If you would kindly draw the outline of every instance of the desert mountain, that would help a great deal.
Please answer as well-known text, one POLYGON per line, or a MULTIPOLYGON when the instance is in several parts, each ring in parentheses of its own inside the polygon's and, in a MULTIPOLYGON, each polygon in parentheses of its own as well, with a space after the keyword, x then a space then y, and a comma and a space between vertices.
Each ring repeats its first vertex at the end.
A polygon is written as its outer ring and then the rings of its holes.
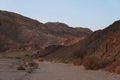
POLYGON ((102 62, 104 67, 109 67, 113 68, 109 70, 115 69, 117 66, 120 66, 120 62, 119 64, 120 58, 119 60, 120 56, 120 20, 118 21, 117 21, 112 24, 103 30, 100 30, 95 32, 90 36, 88 38, 84 44, 83 43, 84 47, 83 45, 84 51, 82 51, 86 53, 84 53, 85 55, 86 56, 96 56, 101 59, 102 62))
POLYGON ((65 61, 65 60, 70 61, 74 60, 74 59, 78 58, 82 61, 83 65, 85 65, 86 68, 90 68, 87 66, 89 66, 88 64, 92 65, 92 67, 95 67, 95 69, 100 68, 106 68, 110 70, 113 70, 114 71, 117 66, 120 66, 120 61, 119 63, 120 59, 120 20, 118 21, 117 21, 112 24, 106 28, 102 30, 99 30, 94 32, 89 36, 85 39, 82 40, 75 44, 71 46, 61 48, 53 53, 53 54, 46 56, 47 59, 52 60, 61 60, 61 59, 65 61), (92 64, 92 63, 96 63, 93 65, 92 64))
POLYGON ((28 47, 30 45, 35 48, 44 48, 48 46, 49 45, 63 45, 65 44, 63 43, 72 38, 72 40, 76 39, 80 40, 79 39, 87 36, 91 34, 92 32, 92 31, 86 28, 72 28, 67 25, 63 23, 57 22, 49 22, 44 24, 33 19, 26 17, 23 16, 19 14, 11 12, 5 11, 0 11, 0 44, 2 47, 0 47, 1 50, 8 49, 3 47, 9 47, 10 46, 14 48, 17 44, 17 47, 23 46, 27 46, 28 47))

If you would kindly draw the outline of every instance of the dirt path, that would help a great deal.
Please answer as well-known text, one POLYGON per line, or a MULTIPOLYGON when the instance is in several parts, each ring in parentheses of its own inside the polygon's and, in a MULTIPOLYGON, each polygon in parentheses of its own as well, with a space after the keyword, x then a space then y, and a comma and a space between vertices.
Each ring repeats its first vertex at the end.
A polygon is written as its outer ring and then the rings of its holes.
POLYGON ((120 76, 112 74, 113 73, 110 73, 102 71, 96 71, 86 70, 82 67, 78 66, 74 66, 71 64, 63 64, 59 63, 47 62, 39 62, 39 67, 41 68, 37 70, 32 73, 28 76, 26 77, 30 77, 30 80, 120 80, 120 76))
POLYGON ((16 70, 17 62, 16 60, 6 59, 0 59, 0 80, 120 80, 120 76, 114 75, 111 73, 106 72, 102 71, 95 71, 85 70, 83 67, 79 66, 74 66, 71 64, 53 63, 55 62, 36 62, 40 65, 39 66, 40 69, 37 69, 35 70, 31 73, 26 72, 28 71, 18 71, 16 70))

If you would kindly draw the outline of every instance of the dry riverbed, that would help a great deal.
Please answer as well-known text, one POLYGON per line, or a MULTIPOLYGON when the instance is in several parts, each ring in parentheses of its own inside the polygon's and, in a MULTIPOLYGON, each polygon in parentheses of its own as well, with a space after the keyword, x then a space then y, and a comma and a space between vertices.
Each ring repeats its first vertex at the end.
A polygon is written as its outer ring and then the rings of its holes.
POLYGON ((0 59, 0 80, 120 80, 120 76, 118 75, 113 74, 108 72, 102 71, 98 71, 86 70, 81 66, 75 66, 71 64, 53 63, 55 62, 36 62, 39 64, 39 68, 35 70, 31 73, 29 73, 26 71, 20 71, 16 70, 16 69, 19 64, 19 60, 11 59, 0 59))

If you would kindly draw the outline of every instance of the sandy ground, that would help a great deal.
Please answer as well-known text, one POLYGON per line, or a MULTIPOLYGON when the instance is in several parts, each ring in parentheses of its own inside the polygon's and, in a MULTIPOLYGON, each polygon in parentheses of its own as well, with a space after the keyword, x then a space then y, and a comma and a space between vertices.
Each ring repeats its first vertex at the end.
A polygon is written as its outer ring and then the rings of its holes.
POLYGON ((81 66, 74 66, 71 64, 53 63, 55 62, 38 62, 39 66, 40 69, 37 69, 31 73, 27 73, 27 71, 17 71, 16 68, 18 64, 16 60, 4 59, 0 59, 0 80, 120 80, 120 76, 110 73, 102 71, 96 71, 86 70, 81 66))

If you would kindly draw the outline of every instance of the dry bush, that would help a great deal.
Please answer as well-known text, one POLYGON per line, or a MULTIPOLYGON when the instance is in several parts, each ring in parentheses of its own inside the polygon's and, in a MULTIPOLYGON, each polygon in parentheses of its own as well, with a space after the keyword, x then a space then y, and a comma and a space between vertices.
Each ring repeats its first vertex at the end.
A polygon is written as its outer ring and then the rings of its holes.
POLYGON ((42 62, 46 59, 43 58, 39 58, 37 60, 40 62, 42 62))
POLYGON ((115 73, 118 74, 120 74, 120 66, 117 66, 115 69, 115 73))
POLYGON ((18 70, 24 70, 26 69, 22 66, 18 66, 17 69, 18 70))
POLYGON ((81 49, 77 51, 74 53, 75 58, 76 57, 78 57, 82 59, 86 54, 87 53, 85 49, 81 49))
MULTIPOLYGON (((110 58, 106 57, 102 59, 101 66, 103 68, 106 70, 107 70, 111 67, 110 66, 113 62, 112 58, 110 58), (109 67, 109 68, 108 69, 108 67, 109 67)), ((109 71, 110 71, 110 70, 109 69, 109 71)))
POLYGON ((84 58, 86 59, 83 59, 83 64, 86 69, 90 69, 95 70, 102 68, 102 59, 101 61, 100 57, 92 55, 93 56, 88 56, 84 58))
POLYGON ((26 68, 31 68, 36 69, 40 66, 36 63, 34 62, 25 62, 24 65, 26 68))
POLYGON ((103 67, 107 67, 106 66, 111 64, 112 63, 112 59, 108 58, 104 58, 102 61, 102 63, 103 67))
POLYGON ((114 62, 108 67, 107 66, 107 70, 111 72, 115 72, 116 74, 116 70, 117 66, 120 66, 120 60, 118 60, 114 62))
POLYGON ((54 61, 60 63, 67 63, 67 60, 64 58, 58 58, 52 61, 54 61))
POLYGON ((79 59, 75 59, 74 61, 73 59, 73 63, 76 67, 77 66, 81 65, 81 60, 79 59))
POLYGON ((32 63, 28 63, 28 67, 32 67, 33 69, 37 69, 39 65, 37 63, 31 62, 32 63))
POLYGON ((67 59, 62 62, 67 64, 68 62, 69 64, 69 59, 68 61, 67 59))

